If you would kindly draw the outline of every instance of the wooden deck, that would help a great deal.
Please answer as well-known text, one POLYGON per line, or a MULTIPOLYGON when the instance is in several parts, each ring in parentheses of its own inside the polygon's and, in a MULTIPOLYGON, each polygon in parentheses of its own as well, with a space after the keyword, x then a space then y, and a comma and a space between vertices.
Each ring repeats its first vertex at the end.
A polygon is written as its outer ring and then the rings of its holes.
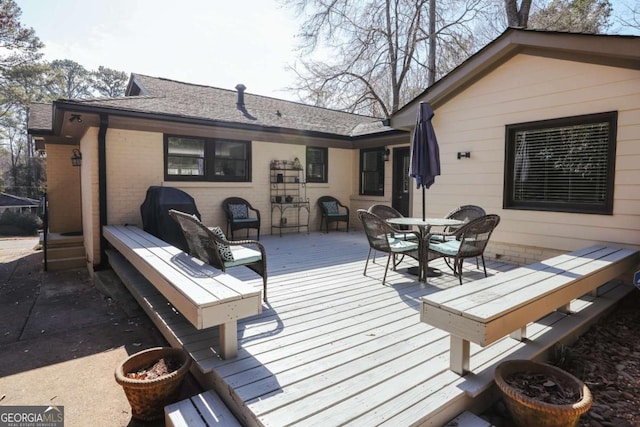
MULTIPOLYGON (((335 426, 339 425, 374 426, 442 425, 465 410, 481 411, 494 399, 493 370, 499 362, 508 358, 534 358, 562 339, 578 331, 631 290, 631 286, 613 285, 597 299, 588 296, 571 303, 572 315, 554 313, 528 327, 528 342, 521 342, 507 337, 486 348, 471 344, 471 373, 461 377, 449 370, 449 335, 420 321, 420 297, 459 284, 441 260, 429 264, 442 269, 443 275, 422 284, 406 272, 407 267, 415 264, 412 260, 402 263, 397 272, 389 271, 385 287, 381 283, 386 258, 380 254, 375 265, 370 264, 366 278, 362 273, 368 249, 366 239, 362 231, 263 236, 262 241, 268 252, 269 303, 263 303, 263 313, 238 322, 239 353, 237 358, 225 361, 218 356, 217 341, 218 327, 199 332, 162 302, 152 288, 141 288, 155 322, 173 346, 183 346, 195 360, 192 370, 204 387, 216 391, 245 426, 335 426)), ((262 279, 246 268, 236 267, 227 272, 261 289, 262 279)), ((474 263, 467 263, 462 286, 473 286, 472 282, 484 276, 474 263)), ((487 259, 487 270, 492 276, 516 267, 487 259)))

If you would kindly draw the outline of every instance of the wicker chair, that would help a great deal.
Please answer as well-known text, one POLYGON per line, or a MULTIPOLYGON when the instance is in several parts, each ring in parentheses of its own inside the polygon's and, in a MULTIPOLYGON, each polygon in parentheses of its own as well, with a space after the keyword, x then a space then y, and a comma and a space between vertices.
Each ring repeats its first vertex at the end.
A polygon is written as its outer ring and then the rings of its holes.
POLYGON ((462 267, 464 259, 480 257, 482 261, 485 277, 487 276, 486 268, 483 254, 493 231, 500 222, 500 217, 494 214, 490 214, 472 220, 461 226, 456 232, 456 238, 451 240, 447 240, 440 242, 429 239, 428 249, 429 253, 428 260, 443 257, 447 260, 453 260, 452 264, 446 263, 452 268, 454 275, 458 276, 460 284, 462 284, 462 267))
POLYGON ((225 213, 227 221, 227 235, 231 235, 231 240, 234 240, 234 231, 242 229, 247 229, 247 239, 249 236, 249 229, 257 229, 257 236, 256 240, 259 240, 260 234, 260 211, 252 207, 250 203, 244 199, 239 197, 228 197, 222 203, 222 207, 225 213))
MULTIPOLYGON (((400 218, 404 217, 402 214, 392 207, 386 205, 378 204, 374 204, 367 210, 385 221, 392 218, 400 218)), ((409 234, 404 232, 410 230, 410 226, 396 225, 395 224, 391 226, 397 230, 394 233, 394 237, 397 239, 402 239, 415 240, 415 233, 411 232, 409 234)), ((395 259, 394 260, 395 265, 402 261, 402 256, 399 260, 395 259)), ((374 253, 373 262, 375 262, 375 251, 374 253)))
POLYGON ((175 210, 170 210, 169 215, 178 222, 185 236, 189 249, 189 254, 223 271, 229 268, 243 265, 254 271, 263 278, 263 300, 267 302, 267 260, 265 248, 260 242, 252 240, 231 241, 226 239, 219 227, 208 228, 194 216, 175 210))
MULTIPOLYGON (((474 205, 463 205, 449 212, 446 217, 448 219, 456 219, 466 223, 472 220, 486 215, 485 211, 482 207, 474 205)), ((445 241, 446 240, 455 240, 457 237, 457 230, 459 230, 460 226, 447 226, 440 232, 435 232, 430 235, 430 239, 436 243, 445 241)), ((478 258, 476 258, 476 267, 479 268, 478 258)))
POLYGON ((335 198, 331 196, 323 196, 318 199, 317 203, 321 211, 321 215, 320 230, 322 230, 322 225, 324 221, 326 232, 328 233, 329 222, 335 222, 337 231, 340 222, 346 222, 346 231, 349 232, 349 208, 341 203, 335 198))
MULTIPOLYGON (((374 204, 367 210, 370 212, 385 220, 393 218, 402 218, 403 216, 402 214, 392 207, 390 206, 379 204, 374 204)), ((402 230, 407 230, 410 228, 407 226, 396 226, 395 228, 402 230)))
MULTIPOLYGON (((466 223, 472 220, 486 215, 485 211, 482 207, 474 205, 463 205, 453 210, 447 214, 445 218, 450 219, 454 219, 462 221, 466 223)), ((442 232, 432 233, 430 239, 442 241, 449 239, 455 239, 456 235, 456 231, 462 226, 447 226, 442 232)))
POLYGON ((357 211, 358 217, 361 221, 370 246, 363 274, 366 275, 369 260, 372 250, 387 253, 388 257, 382 282, 384 285, 391 258, 394 257, 393 269, 395 270, 397 264, 395 260, 397 255, 406 255, 412 257, 420 262, 420 254, 419 233, 411 231, 406 231, 407 234, 414 234, 416 238, 411 240, 397 239, 393 236, 398 230, 390 226, 385 220, 366 210, 361 209, 357 211))

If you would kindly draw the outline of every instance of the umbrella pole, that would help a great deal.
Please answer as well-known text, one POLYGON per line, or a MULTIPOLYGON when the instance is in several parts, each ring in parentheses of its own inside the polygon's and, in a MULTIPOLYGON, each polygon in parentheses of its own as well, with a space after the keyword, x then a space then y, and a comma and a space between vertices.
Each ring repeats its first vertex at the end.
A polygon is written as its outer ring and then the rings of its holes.
POLYGON ((425 211, 425 188, 426 187, 422 186, 422 220, 425 221, 426 212, 425 211))

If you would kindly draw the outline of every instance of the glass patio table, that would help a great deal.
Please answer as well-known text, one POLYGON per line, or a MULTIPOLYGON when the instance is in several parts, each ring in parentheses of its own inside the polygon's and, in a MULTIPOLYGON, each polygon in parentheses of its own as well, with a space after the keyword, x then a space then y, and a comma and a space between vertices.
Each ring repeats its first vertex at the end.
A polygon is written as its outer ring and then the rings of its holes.
POLYGON ((410 227, 414 226, 418 228, 420 236, 420 248, 421 252, 419 264, 419 267, 412 267, 408 269, 409 273, 419 276, 419 281, 426 281, 426 277, 435 277, 441 274, 438 270, 430 267, 427 269, 423 268, 427 265, 428 249, 428 237, 431 227, 438 226, 444 227, 449 226, 461 226, 465 221, 445 218, 431 218, 409 217, 399 217, 397 218, 391 218, 387 219, 388 224, 410 227))

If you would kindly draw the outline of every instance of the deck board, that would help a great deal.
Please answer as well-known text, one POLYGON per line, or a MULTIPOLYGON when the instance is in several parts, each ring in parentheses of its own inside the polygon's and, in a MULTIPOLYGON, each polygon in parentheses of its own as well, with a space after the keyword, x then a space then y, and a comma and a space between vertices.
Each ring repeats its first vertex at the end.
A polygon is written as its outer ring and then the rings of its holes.
MULTIPOLYGON (((586 297, 571 304, 578 315, 567 316, 555 313, 528 327, 531 343, 505 338, 486 348, 471 344, 471 367, 474 373, 461 377, 449 370, 449 335, 420 321, 420 297, 451 287, 459 287, 458 282, 441 259, 429 263, 445 273, 423 284, 406 272, 407 267, 416 265, 414 260, 406 258, 396 271, 389 271, 385 286, 381 282, 387 257, 378 253, 375 264, 369 263, 367 277, 362 274, 368 250, 365 235, 359 231, 341 232, 264 236, 261 241, 267 249, 269 298, 261 313, 238 321, 238 357, 224 361, 219 357, 217 343, 218 327, 199 331, 184 322, 169 309, 164 309, 163 333, 175 335, 169 341, 181 343, 194 359, 200 381, 206 387, 214 388, 243 424, 251 426, 307 426, 442 425, 462 412, 490 386, 495 365, 506 358, 537 356, 599 312, 593 297, 586 297)), ((262 279, 249 269, 237 267, 227 273, 260 290, 262 279)), ((516 266, 487 259, 487 271, 498 281, 516 266)), ((474 286, 473 281, 484 277, 473 261, 464 265, 463 287, 474 286)), ((608 301, 606 293, 596 299, 610 305, 626 292, 618 285, 608 301)))

